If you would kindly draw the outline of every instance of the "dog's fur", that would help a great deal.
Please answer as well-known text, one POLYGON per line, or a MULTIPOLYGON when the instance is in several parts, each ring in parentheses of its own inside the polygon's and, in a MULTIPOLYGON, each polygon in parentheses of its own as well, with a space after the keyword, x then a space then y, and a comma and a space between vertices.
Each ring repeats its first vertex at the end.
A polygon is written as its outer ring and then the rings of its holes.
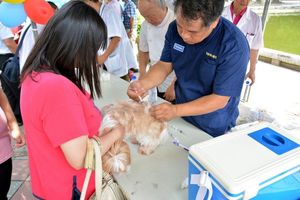
MULTIPOLYGON (((107 106, 103 109, 104 117, 102 123, 101 129, 109 127, 113 127, 119 124, 125 127, 125 137, 129 137, 133 143, 139 144, 139 153, 147 155, 151 154, 155 150, 159 144, 167 138, 167 127, 166 123, 160 121, 151 116, 149 112, 150 105, 143 103, 143 104, 132 101, 127 101, 125 102, 120 102, 116 104, 107 106)), ((109 153, 110 159, 118 160, 112 157, 119 157, 120 153, 124 152, 120 149, 115 149, 109 153)), ((104 165, 109 161, 107 156, 103 161, 104 165)), ((129 153, 127 157, 131 157, 129 153)), ((111 167, 109 168, 113 169, 116 167, 111 167)), ((117 172, 114 169, 113 172, 117 172)), ((123 164, 126 166, 128 164, 123 164)), ((122 162, 121 160, 118 161, 122 162)))
POLYGON ((116 141, 113 145, 105 155, 104 154, 102 158, 103 162, 103 170, 104 170, 108 173, 114 173, 125 172, 129 170, 131 162, 130 150, 128 144, 125 142, 121 140, 116 141))

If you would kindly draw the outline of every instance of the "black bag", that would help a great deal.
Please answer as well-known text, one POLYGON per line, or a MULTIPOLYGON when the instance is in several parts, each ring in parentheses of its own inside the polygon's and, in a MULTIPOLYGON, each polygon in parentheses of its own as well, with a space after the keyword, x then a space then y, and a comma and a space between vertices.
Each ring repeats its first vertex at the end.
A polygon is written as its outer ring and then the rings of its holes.
POLYGON ((19 124, 23 124, 22 120, 20 108, 20 73, 19 56, 18 56, 20 48, 22 47, 23 40, 30 26, 30 24, 26 29, 20 42, 14 56, 10 58, 6 61, 0 67, 0 77, 2 88, 7 97, 13 112, 19 124))

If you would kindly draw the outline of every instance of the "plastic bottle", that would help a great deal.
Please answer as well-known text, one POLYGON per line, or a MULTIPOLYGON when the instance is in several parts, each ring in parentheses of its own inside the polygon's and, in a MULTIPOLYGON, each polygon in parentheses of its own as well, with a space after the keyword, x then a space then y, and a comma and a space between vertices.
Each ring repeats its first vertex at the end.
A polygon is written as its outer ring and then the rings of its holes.
POLYGON ((245 88, 243 96, 244 97, 240 100, 243 102, 248 102, 250 94, 251 88, 251 83, 252 83, 251 79, 248 78, 246 79, 244 85, 245 83, 245 88))
POLYGON ((156 103, 157 101, 157 89, 158 88, 154 87, 150 89, 149 88, 148 94, 149 92, 148 96, 149 94, 148 98, 148 102, 152 105, 156 103))
MULTIPOLYGON (((148 90, 148 102, 152 105, 156 103, 157 101, 157 89, 158 88, 154 87, 148 90)), ((138 80, 136 79, 138 78, 134 75, 132 75, 130 83, 131 82, 138 80)))

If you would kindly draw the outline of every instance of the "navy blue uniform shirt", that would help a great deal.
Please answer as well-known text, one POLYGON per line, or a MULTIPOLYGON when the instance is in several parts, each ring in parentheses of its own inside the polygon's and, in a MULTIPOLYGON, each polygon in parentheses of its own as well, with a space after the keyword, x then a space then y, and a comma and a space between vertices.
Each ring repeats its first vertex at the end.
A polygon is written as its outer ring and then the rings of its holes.
POLYGON ((190 45, 184 42, 178 33, 176 25, 176 21, 172 22, 169 27, 165 37, 165 45, 161 57, 161 61, 171 63, 176 74, 177 80, 175 85, 176 99, 177 104, 189 102, 212 93, 223 96, 229 96, 230 100, 224 108, 207 114, 195 116, 184 117, 184 119, 214 137, 221 135, 228 131, 231 127, 235 126, 238 115, 238 105, 248 63, 249 59, 249 47, 245 37, 236 26, 227 20, 221 17, 219 23, 209 36, 199 43, 190 45))

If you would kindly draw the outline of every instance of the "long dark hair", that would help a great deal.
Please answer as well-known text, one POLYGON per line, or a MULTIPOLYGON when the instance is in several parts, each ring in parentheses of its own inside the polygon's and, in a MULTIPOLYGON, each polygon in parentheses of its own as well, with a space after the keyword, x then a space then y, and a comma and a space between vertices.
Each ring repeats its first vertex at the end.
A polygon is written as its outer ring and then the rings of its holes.
POLYGON ((97 52, 100 48, 104 49, 106 47, 107 39, 107 31, 106 26, 99 14, 92 8, 83 2, 74 0, 67 3, 60 9, 56 13, 49 21, 44 30, 39 37, 23 68, 21 75, 21 81, 24 81, 25 77, 29 75, 34 80, 32 72, 44 72, 48 71, 63 75, 75 84, 84 93, 83 83, 85 80, 90 90, 91 96, 93 99, 95 94, 99 97, 101 96, 100 75, 100 67, 98 67, 96 62, 97 52))

